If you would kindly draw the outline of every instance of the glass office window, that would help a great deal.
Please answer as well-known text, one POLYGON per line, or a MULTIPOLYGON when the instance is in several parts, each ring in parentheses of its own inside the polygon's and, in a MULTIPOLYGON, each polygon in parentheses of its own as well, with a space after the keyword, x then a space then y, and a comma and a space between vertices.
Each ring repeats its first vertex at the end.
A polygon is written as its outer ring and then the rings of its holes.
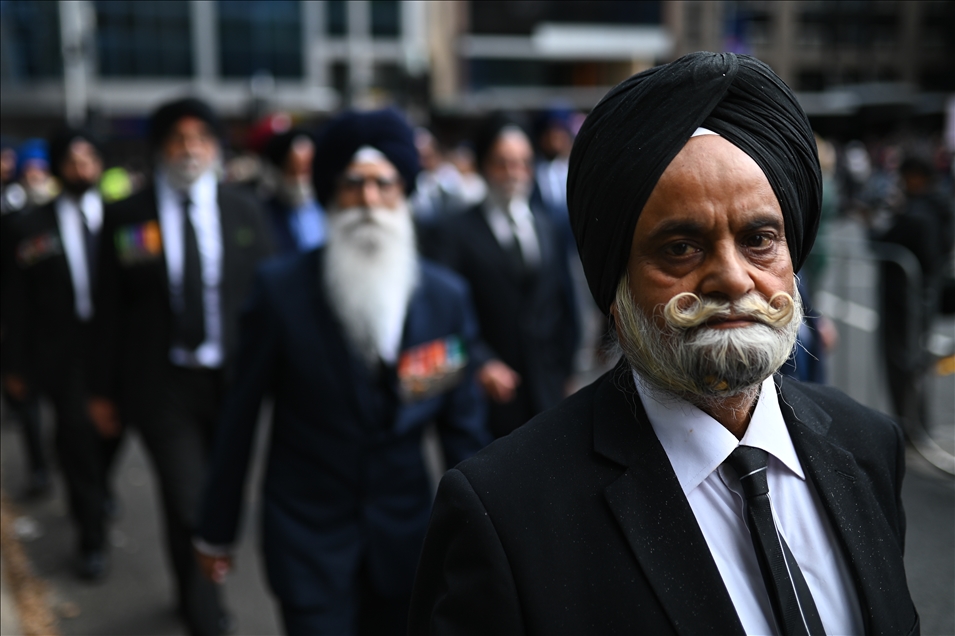
POLYGON ((327 26, 328 34, 334 36, 342 36, 346 34, 347 30, 347 9, 345 0, 329 0, 326 2, 327 12, 327 26))
POLYGON ((161 77, 188 76, 193 73, 193 58, 189 3, 185 0, 99 0, 95 3, 97 19, 97 44, 99 71, 101 76, 138 76, 161 77))
POLYGON ((400 9, 398 0, 371 0, 371 31, 373 36, 384 37, 397 37, 400 33, 400 9))
POLYGON ((62 76, 62 57, 60 39, 58 2, 50 0, 0 0, 0 77, 12 80, 62 76))
POLYGON ((220 69, 224 77, 249 77, 258 72, 266 71, 277 77, 302 77, 301 9, 299 0, 219 0, 218 5, 220 69))

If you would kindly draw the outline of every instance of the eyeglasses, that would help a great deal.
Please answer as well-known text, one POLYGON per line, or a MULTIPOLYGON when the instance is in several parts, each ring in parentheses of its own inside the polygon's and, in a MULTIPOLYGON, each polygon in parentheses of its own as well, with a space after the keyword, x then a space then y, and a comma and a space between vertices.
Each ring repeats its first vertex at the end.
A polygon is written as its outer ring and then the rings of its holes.
POLYGON ((396 199, 401 191, 402 183, 400 177, 365 176, 360 174, 344 174, 339 180, 338 185, 340 190, 343 194, 354 195, 364 192, 367 187, 372 186, 377 189, 378 193, 381 198, 389 201, 396 199))

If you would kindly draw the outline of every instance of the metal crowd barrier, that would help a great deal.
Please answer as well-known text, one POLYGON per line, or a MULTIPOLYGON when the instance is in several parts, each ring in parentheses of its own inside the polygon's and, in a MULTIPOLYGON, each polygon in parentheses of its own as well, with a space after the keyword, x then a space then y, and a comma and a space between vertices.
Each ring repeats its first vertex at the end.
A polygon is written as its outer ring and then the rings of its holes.
MULTIPOLYGON (((908 291, 906 348, 909 367, 924 375, 917 384, 925 392, 937 365, 924 363, 938 358, 938 354, 928 350, 928 342, 919 337, 919 328, 925 311, 935 314, 936 306, 927 306, 922 291, 922 274, 919 262, 911 251, 899 245, 869 241, 857 238, 829 236, 829 270, 826 277, 829 284, 817 293, 815 299, 817 307, 822 313, 850 327, 849 331, 840 328, 840 343, 830 361, 830 383, 869 406, 892 413, 893 407, 885 403, 887 382, 882 345, 878 330, 882 328, 878 311, 871 307, 878 307, 879 264, 893 263, 899 266, 905 277, 908 291), (872 364, 865 364, 861 374, 854 367, 861 361, 857 356, 873 357, 872 364)), ((919 399, 906 399, 905 411, 899 418, 908 439, 914 449, 930 463, 946 473, 955 475, 955 455, 940 446, 933 437, 932 426, 933 412, 923 421, 918 412, 919 399)))

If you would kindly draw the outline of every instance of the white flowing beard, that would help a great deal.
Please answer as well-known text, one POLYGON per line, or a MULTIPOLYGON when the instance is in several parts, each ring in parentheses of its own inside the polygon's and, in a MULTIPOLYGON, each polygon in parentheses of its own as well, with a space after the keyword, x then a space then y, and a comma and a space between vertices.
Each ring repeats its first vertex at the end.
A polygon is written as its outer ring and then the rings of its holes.
POLYGON ((673 298, 662 311, 667 326, 660 327, 637 307, 630 296, 628 280, 626 276, 617 289, 616 303, 619 327, 623 337, 619 343, 629 363, 654 388, 677 395, 697 405, 702 405, 731 396, 757 392, 762 382, 784 364, 792 352, 803 316, 801 301, 797 292, 792 299, 791 308, 774 309, 771 303, 754 293, 734 303, 705 298, 694 311, 685 313, 677 309, 680 299, 673 298), (715 315, 746 316, 759 322, 749 326, 729 329, 715 329, 704 325, 705 321, 715 315))
POLYGON ((331 304, 345 330, 347 337, 370 368, 375 368, 380 358, 390 363, 395 361, 409 301, 418 281, 418 264, 414 230, 410 212, 405 203, 395 210, 356 208, 329 212, 328 217, 328 242, 325 250, 324 284, 331 304))

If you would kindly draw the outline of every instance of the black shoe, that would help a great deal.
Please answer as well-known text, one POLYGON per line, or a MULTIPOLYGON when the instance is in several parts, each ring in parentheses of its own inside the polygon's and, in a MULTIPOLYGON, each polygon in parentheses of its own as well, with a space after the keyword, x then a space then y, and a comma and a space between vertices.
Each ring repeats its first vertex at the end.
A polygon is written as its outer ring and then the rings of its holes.
POLYGON ((99 582, 105 579, 108 568, 108 560, 107 553, 103 550, 84 550, 79 553, 76 565, 76 575, 82 580, 90 582, 99 582))

